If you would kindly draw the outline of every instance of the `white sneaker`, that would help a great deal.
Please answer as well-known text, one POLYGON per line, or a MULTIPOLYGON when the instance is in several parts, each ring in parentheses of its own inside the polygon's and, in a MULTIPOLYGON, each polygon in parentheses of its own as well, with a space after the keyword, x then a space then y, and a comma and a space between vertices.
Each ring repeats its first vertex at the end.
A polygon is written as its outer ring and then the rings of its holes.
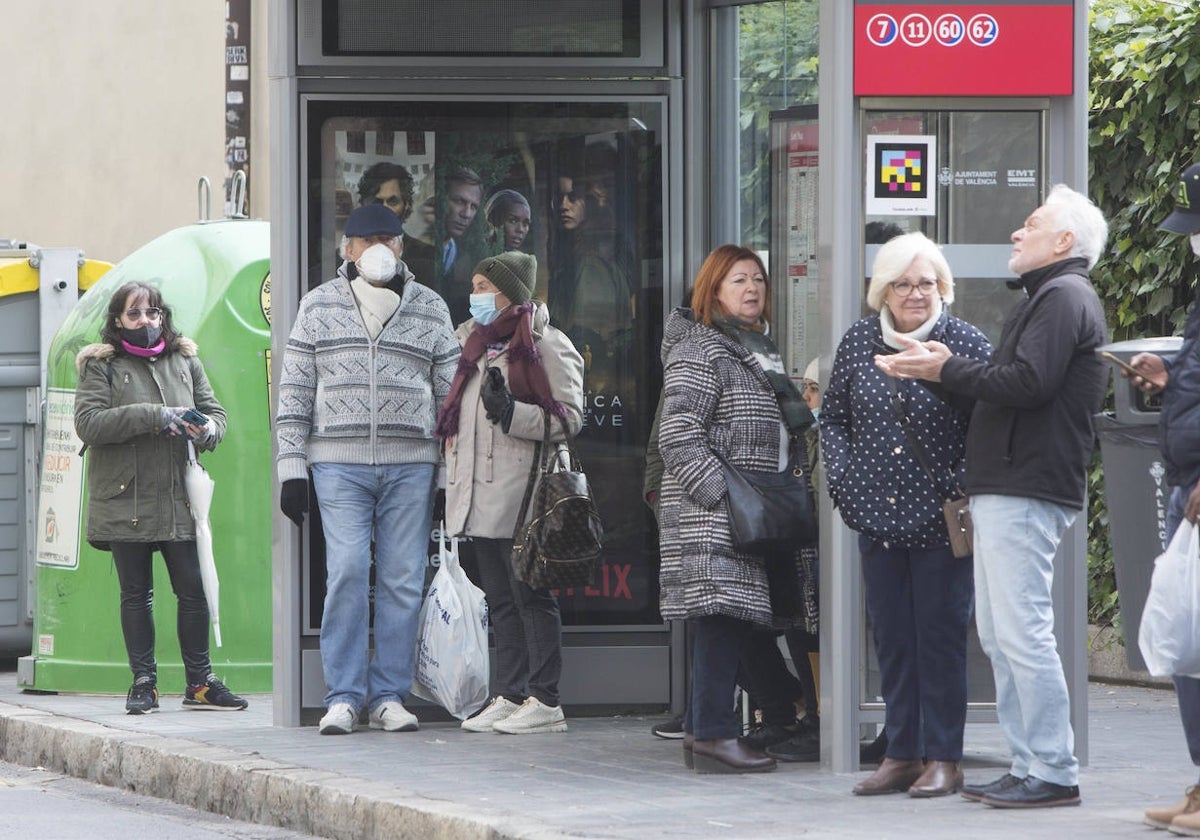
POLYGON ((510 701, 502 695, 497 695, 489 705, 475 715, 463 721, 461 727, 464 731, 481 733, 493 731, 493 727, 496 722, 506 719, 516 712, 521 706, 510 701))
POLYGON ((493 731, 508 734, 532 734, 558 732, 563 732, 568 729, 561 706, 550 707, 542 703, 536 698, 531 696, 511 715, 493 724, 493 731))
POLYGON ((410 712, 398 701, 385 701, 371 710, 369 717, 369 725, 371 729, 379 729, 390 732, 402 732, 415 731, 420 727, 417 717, 410 712))
POLYGON ((334 703, 321 719, 318 732, 322 735, 343 735, 352 733, 357 725, 358 715, 352 706, 346 703, 334 703))

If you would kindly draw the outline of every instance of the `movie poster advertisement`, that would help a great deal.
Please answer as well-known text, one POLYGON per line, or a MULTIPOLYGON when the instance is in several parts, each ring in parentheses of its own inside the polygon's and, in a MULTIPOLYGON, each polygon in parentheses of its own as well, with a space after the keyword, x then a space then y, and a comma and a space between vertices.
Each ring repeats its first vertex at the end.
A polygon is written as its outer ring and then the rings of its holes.
MULTIPOLYGON (((547 304, 552 324, 569 336, 585 362, 585 427, 575 443, 605 523, 605 556, 592 587, 559 594, 565 625, 659 624, 657 529, 641 494, 646 442, 661 386, 662 264, 662 106, 657 103, 593 102, 496 103, 492 102, 356 102, 316 100, 308 104, 308 215, 306 238, 309 288, 333 277, 341 261, 340 246, 346 217, 356 206, 383 203, 402 219, 404 261, 419 281, 442 294, 455 325, 467 320, 473 270, 480 259, 514 249, 535 255, 538 265, 537 297, 547 304)), ((464 566, 471 569, 469 542, 462 547, 464 566)))

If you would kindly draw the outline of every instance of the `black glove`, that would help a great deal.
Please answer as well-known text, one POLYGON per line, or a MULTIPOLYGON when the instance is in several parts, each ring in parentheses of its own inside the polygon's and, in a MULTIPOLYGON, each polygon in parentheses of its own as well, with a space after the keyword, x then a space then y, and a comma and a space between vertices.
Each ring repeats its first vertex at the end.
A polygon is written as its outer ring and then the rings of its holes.
POLYGON ((308 481, 304 479, 288 479, 283 482, 280 495, 280 510, 299 527, 303 525, 304 515, 309 509, 309 498, 308 481))
POLYGON ((485 408, 487 419, 494 423, 501 423, 502 430, 507 434, 512 418, 514 400, 505 383, 502 372, 497 367, 488 367, 486 371, 487 376, 481 386, 481 398, 485 408))

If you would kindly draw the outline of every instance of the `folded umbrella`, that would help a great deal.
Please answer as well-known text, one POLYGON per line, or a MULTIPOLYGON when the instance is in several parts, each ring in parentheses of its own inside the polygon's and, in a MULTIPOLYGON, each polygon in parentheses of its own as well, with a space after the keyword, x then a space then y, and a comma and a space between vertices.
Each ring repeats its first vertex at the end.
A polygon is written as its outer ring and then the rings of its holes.
POLYGON ((193 444, 190 440, 187 444, 188 450, 188 461, 185 469, 184 482, 192 516, 195 522, 196 539, 203 587, 208 605, 216 647, 222 647, 219 618, 219 582, 213 552, 212 533, 209 516, 214 487, 214 482, 198 461, 193 444))

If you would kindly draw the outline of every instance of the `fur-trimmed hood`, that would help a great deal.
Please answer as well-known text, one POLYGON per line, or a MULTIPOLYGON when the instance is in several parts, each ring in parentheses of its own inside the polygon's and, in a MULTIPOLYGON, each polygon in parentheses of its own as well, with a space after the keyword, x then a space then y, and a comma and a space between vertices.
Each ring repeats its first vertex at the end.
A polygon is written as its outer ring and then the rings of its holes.
MULTIPOLYGON (((93 343, 83 347, 76 356, 75 365, 78 374, 82 374, 83 369, 87 362, 93 360, 110 360, 116 355, 116 349, 108 343, 93 343)), ((198 346, 194 340, 181 336, 176 341, 175 351, 186 357, 193 357, 198 355, 198 346)))

